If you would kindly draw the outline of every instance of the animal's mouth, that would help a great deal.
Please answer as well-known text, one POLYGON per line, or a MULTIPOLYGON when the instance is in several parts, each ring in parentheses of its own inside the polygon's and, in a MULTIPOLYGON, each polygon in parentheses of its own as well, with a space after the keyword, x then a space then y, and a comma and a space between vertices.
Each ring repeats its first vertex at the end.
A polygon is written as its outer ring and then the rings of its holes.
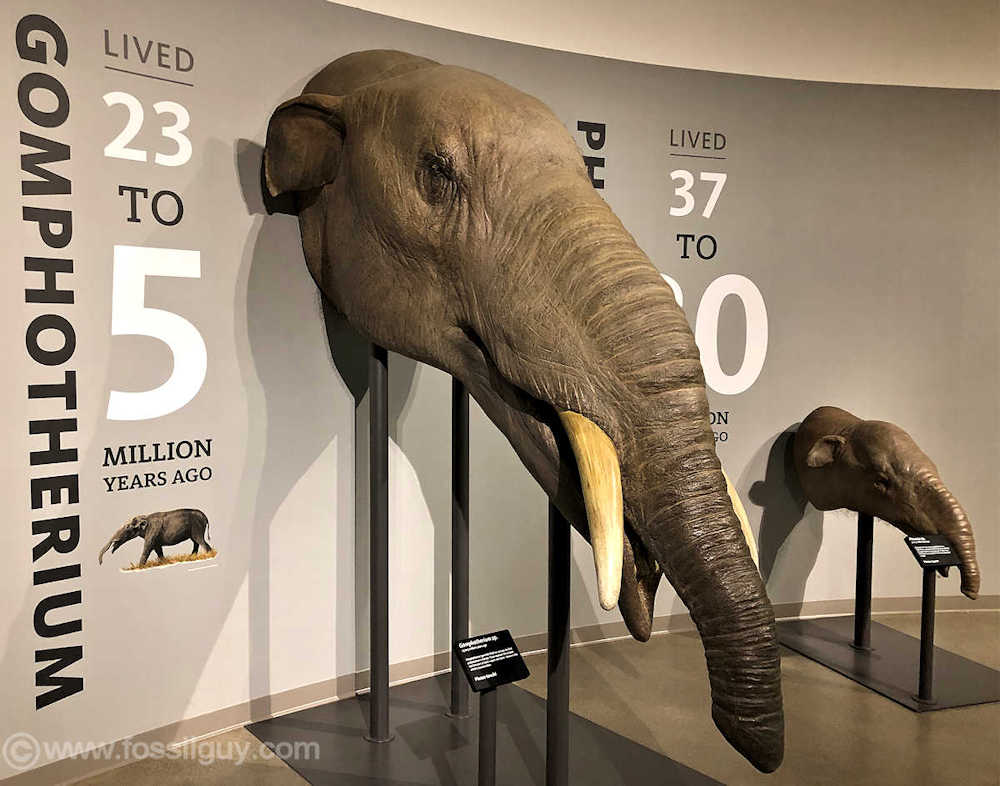
POLYGON ((631 633, 639 640, 646 641, 651 633, 654 596, 662 573, 638 533, 634 520, 626 516, 619 448, 602 428, 580 412, 561 408, 526 391, 502 373, 484 341, 470 326, 464 326, 463 354, 470 362, 465 381, 478 401, 506 435, 519 456, 567 519, 592 544, 600 605, 608 611, 617 605, 631 633))

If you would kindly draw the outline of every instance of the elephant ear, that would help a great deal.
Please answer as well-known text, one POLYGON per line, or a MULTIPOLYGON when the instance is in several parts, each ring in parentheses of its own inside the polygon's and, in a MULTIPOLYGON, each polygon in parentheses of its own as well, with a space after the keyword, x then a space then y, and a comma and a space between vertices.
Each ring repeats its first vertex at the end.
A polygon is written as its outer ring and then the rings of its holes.
POLYGON ((838 457, 843 447, 846 443, 846 439, 842 436, 838 435, 826 435, 817 440, 809 451, 806 460, 807 467, 817 468, 829 465, 838 457))
POLYGON ((272 197, 283 193, 318 188, 334 180, 339 169, 345 129, 341 110, 343 98, 319 93, 307 93, 283 103, 274 112, 269 122, 264 153, 264 177, 267 189, 272 197))

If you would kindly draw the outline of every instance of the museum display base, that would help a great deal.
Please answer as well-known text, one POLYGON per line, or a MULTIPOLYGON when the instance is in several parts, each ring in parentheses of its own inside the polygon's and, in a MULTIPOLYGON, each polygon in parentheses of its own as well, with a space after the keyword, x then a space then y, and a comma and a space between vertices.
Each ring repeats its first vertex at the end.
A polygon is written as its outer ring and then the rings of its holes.
POLYGON ((853 647, 854 623, 853 615, 827 618, 783 621, 776 625, 781 644, 915 711, 920 712, 1000 701, 1000 672, 940 648, 934 647, 933 703, 917 700, 920 654, 920 640, 879 623, 871 622, 871 649, 861 650, 853 647))
MULTIPOLYGON (((448 716, 451 677, 448 673, 390 688, 389 700, 395 741, 377 745, 364 740, 368 727, 368 695, 337 701, 249 725, 247 729, 264 743, 294 743, 280 747, 290 751, 296 742, 318 742, 321 751, 318 760, 285 759, 286 763, 312 784, 385 786, 475 784, 477 779, 478 733, 478 696, 471 699, 472 716, 460 719, 448 716)), ((571 713, 569 717, 570 781, 575 786, 605 786, 643 782, 668 783, 677 786, 706 786, 720 783, 654 751, 571 713)), ((545 784, 546 701, 513 684, 498 689, 497 765, 496 784, 501 785, 545 784)))

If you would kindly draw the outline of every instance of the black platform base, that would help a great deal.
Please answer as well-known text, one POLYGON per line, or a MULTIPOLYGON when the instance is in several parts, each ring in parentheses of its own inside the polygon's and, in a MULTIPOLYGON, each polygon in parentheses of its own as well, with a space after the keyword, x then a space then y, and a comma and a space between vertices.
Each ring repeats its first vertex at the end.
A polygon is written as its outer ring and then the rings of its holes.
POLYGON ((865 651, 853 648, 854 616, 842 616, 821 619, 782 621, 776 625, 781 644, 917 712, 921 712, 1000 701, 1000 672, 940 648, 934 650, 934 667, 933 704, 917 700, 920 643, 918 639, 878 623, 871 622, 871 650, 865 651))
MULTIPOLYGON (((393 742, 378 745, 365 741, 368 713, 367 696, 334 702, 247 726, 248 730, 264 743, 287 743, 278 747, 279 754, 293 750, 296 742, 318 742, 319 759, 282 758, 311 784, 335 784, 339 786, 465 786, 477 783, 477 716, 461 719, 448 717, 450 680, 447 674, 394 687, 390 691, 391 730, 397 735, 393 742)), ((676 786, 707 786, 720 783, 572 713, 569 720, 570 756, 570 782, 575 786, 609 786, 613 784, 666 783, 676 786)), ((497 786, 544 785, 546 716, 544 700, 512 684, 498 689, 497 786)), ((478 696, 472 696, 471 709, 478 713, 478 696)))

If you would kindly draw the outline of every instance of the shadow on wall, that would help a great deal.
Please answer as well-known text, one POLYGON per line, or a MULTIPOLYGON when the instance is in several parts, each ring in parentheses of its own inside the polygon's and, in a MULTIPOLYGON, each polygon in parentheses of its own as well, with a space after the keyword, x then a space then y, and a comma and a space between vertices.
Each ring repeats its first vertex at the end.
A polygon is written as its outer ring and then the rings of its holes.
MULTIPOLYGON (((357 337, 336 335, 336 351, 328 372, 315 366, 316 331, 324 332, 318 321, 325 312, 316 289, 300 275, 305 273, 296 218, 284 215, 267 215, 260 186, 261 146, 247 140, 236 141, 236 166, 247 210, 256 219, 244 250, 242 267, 246 293, 238 286, 235 303, 237 343, 245 317, 246 343, 240 365, 249 401, 247 455, 240 495, 244 521, 251 522, 248 574, 249 689, 254 715, 270 714, 272 616, 270 575, 272 560, 269 532, 280 507, 298 481, 336 438, 336 467, 353 467, 352 414, 354 375, 346 374, 343 382, 334 371, 337 356, 350 358, 341 362, 349 367, 365 362, 366 345, 357 337)), ((329 635, 334 640, 337 665, 353 667, 356 653, 343 644, 353 638, 353 593, 338 588, 335 601, 337 629, 329 635)), ((335 544, 330 553, 317 552, 314 557, 327 560, 338 577, 353 573, 353 532, 333 526, 335 544)), ((353 482, 349 471, 336 473, 336 509, 329 510, 330 523, 351 518, 353 482)))
MULTIPOLYGON (((327 556, 337 564, 336 603, 336 670, 340 675, 368 667, 369 538, 368 441, 369 408, 367 404, 369 341, 355 331, 310 280, 307 284, 309 303, 302 302, 302 293, 290 285, 290 271, 307 280, 293 195, 271 198, 263 187, 261 145, 247 140, 237 141, 236 164, 248 212, 260 218, 246 252, 246 330, 251 359, 243 373, 249 390, 256 375, 264 400, 251 402, 252 411, 264 412, 265 434, 249 435, 248 456, 262 456, 263 464, 257 469, 250 458, 243 484, 245 498, 255 497, 249 583, 250 687, 257 715, 270 713, 270 626, 272 589, 269 584, 270 549, 268 531, 279 508, 292 488, 338 433, 337 509, 329 511, 330 526, 336 533, 336 553, 327 556), (317 369, 315 356, 305 354, 315 345, 310 326, 317 325, 325 333, 331 368, 317 369), (354 406, 345 419, 344 401, 354 406)), ((388 389, 389 440, 400 446, 399 430, 411 403, 418 362, 392 353, 388 389)), ((445 516, 433 516, 436 539, 434 577, 447 572, 448 539, 436 536, 440 527, 451 527, 445 516)), ((434 613, 436 624, 448 625, 446 586, 434 613)), ((418 463, 412 474, 420 475, 418 463)))
POLYGON ((804 600, 806 583, 814 565, 822 542, 823 514, 808 503, 799 483, 792 460, 792 448, 798 423, 778 434, 751 459, 745 478, 759 477, 763 466, 764 479, 753 482, 748 493, 750 502, 762 509, 758 531, 760 570, 773 603, 800 603, 804 600))
MULTIPOLYGON (((759 569, 772 604, 785 603, 801 603, 804 599, 807 580, 816 561, 822 542, 823 513, 808 504, 797 477, 792 459, 793 440, 799 424, 796 423, 764 443, 752 457, 739 477, 732 480, 745 505, 750 524, 756 535, 759 555, 759 569)), ((668 614, 684 614, 688 609, 675 595, 668 614)), ((658 616, 665 613, 658 608, 658 616)))

